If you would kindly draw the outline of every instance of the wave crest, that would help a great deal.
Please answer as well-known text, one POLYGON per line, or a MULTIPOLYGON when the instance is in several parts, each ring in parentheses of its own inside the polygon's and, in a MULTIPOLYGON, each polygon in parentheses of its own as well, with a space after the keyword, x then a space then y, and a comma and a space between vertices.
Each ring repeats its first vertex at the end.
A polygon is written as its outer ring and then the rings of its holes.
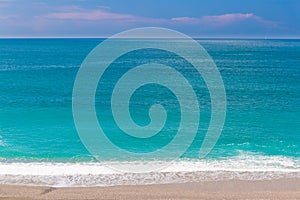
MULTIPOLYGON (((36 185, 54 186, 58 187, 63 186, 75 187, 80 186, 103 186, 126 185, 140 185, 155 184, 176 183, 229 180, 235 179, 244 180, 267 180, 283 178, 300 178, 300 158, 293 158, 277 156, 240 155, 240 156, 222 160, 178 160, 173 162, 169 167, 162 170, 145 173, 127 173, 114 170, 105 166, 109 163, 102 162, 62 163, 40 162, 10 162, 4 161, 0 162, 0 184, 13 184, 36 185)), ((158 162, 165 162, 163 161, 153 161, 149 162, 143 161, 137 162, 110 162, 109 166, 117 165, 138 166, 146 165, 148 166, 158 162)))

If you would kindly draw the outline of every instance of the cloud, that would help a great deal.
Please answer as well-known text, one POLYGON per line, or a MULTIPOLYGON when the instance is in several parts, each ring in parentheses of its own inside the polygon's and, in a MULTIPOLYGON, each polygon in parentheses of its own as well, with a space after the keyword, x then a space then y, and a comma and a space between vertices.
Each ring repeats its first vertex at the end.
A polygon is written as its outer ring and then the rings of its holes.
POLYGON ((232 23, 238 21, 240 21, 246 19, 255 18, 256 16, 252 13, 243 14, 241 13, 236 13, 232 14, 217 15, 213 16, 204 16, 202 19, 203 21, 217 23, 232 23))
POLYGON ((205 16, 198 18, 185 16, 183 17, 175 17, 170 19, 156 18, 143 17, 130 14, 126 14, 116 13, 109 11, 107 7, 103 8, 98 6, 98 9, 91 10, 85 9, 79 6, 75 5, 70 5, 57 8, 56 11, 49 14, 43 16, 43 18, 50 19, 68 20, 95 21, 99 22, 102 21, 109 21, 129 23, 151 25, 166 25, 179 24, 202 25, 214 27, 223 27, 238 22, 247 20, 251 20, 259 24, 263 24, 267 27, 275 27, 278 25, 276 22, 265 20, 262 18, 251 13, 232 13, 219 15, 215 15, 205 16))
POLYGON ((47 18, 56 19, 76 20, 118 20, 131 19, 135 19, 136 17, 132 15, 126 14, 121 14, 109 12, 101 10, 81 10, 80 8, 76 8, 76 10, 70 11, 61 12, 57 12, 46 15, 47 18))
POLYGON ((171 18, 171 21, 179 22, 188 23, 198 23, 200 20, 200 18, 183 17, 177 17, 175 18, 171 18))
POLYGON ((157 18, 143 17, 135 15, 129 14, 125 14, 110 12, 108 7, 97 7, 97 10, 88 10, 78 6, 74 6, 70 5, 71 6, 66 6, 57 8, 57 12, 53 12, 42 16, 37 16, 37 18, 49 20, 71 20, 75 23, 79 24, 80 23, 90 24, 91 23, 111 23, 111 24, 119 27, 122 26, 134 27, 139 26, 161 26, 166 25, 170 23, 170 19, 157 18))
POLYGON ((257 22, 265 25, 269 27, 274 27, 278 26, 278 23, 273 21, 265 20, 262 18, 253 14, 254 13, 228 13, 230 14, 216 15, 208 16, 204 16, 200 18, 182 17, 171 18, 171 21, 176 22, 190 24, 209 24, 213 26, 223 26, 227 25, 241 21, 248 20, 253 20, 257 22))

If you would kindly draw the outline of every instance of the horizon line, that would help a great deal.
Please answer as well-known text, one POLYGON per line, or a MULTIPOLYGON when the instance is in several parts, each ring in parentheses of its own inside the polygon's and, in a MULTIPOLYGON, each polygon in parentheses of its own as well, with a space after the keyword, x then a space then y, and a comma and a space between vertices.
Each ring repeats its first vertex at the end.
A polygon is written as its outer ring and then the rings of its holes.
MULTIPOLYGON (((7 36, 8 37, 5 36, 1 37, 0 35, 0 39, 106 39, 111 37, 103 36, 32 36, 34 37, 28 36, 11 36, 13 37, 7 36)), ((269 37, 263 36, 241 36, 239 37, 233 36, 190 36, 191 38, 196 39, 300 39, 300 36, 273 36, 269 37)), ((127 38, 123 38, 126 39, 133 39, 129 37, 127 38)))

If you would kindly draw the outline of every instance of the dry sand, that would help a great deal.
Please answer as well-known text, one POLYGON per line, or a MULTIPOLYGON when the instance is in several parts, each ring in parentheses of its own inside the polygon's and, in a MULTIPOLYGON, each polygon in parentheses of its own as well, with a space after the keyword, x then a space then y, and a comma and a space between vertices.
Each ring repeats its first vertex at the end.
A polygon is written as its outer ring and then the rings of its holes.
POLYGON ((278 179, 280 180, 262 181, 246 181, 236 180, 212 182, 189 183, 179 184, 152 185, 144 186, 120 186, 108 187, 64 188, 39 187, 31 186, 22 186, 0 185, 0 200, 7 199, 17 200, 34 199, 126 199, 130 200, 147 199, 218 199, 296 199, 300 200, 300 179, 278 179))

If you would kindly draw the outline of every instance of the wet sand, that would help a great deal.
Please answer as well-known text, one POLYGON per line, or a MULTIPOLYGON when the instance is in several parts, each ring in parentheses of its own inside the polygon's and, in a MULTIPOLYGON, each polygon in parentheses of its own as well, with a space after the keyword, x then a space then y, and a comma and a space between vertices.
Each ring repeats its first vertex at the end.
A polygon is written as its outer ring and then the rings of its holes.
POLYGON ((214 199, 293 199, 300 199, 300 179, 277 179, 279 180, 261 181, 243 181, 239 180, 221 181, 202 182, 196 183, 172 184, 158 185, 134 186, 93 187, 82 187, 60 188, 48 187, 28 186, 6 185, 0 185, 0 200, 9 199, 13 200, 50 199, 123 199, 127 200, 142 199, 214 199))

